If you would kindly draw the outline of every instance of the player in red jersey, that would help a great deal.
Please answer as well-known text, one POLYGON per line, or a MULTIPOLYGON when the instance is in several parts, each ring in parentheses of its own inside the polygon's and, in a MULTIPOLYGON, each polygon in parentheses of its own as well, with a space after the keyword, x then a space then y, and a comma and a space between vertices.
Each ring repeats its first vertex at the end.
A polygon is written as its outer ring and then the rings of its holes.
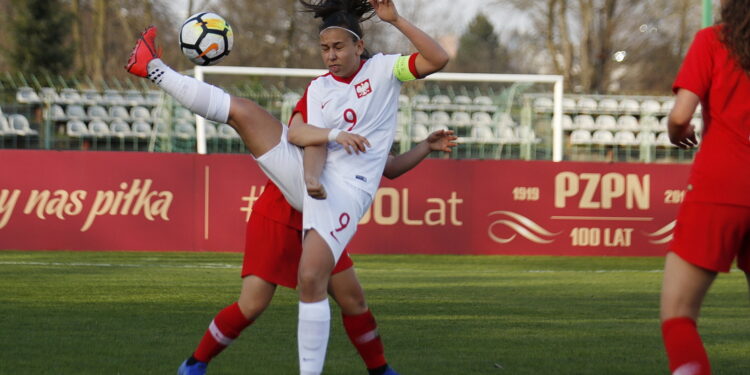
POLYGON ((673 89, 677 95, 675 105, 669 116, 669 133, 672 143, 682 148, 690 148, 697 145, 695 130, 690 121, 698 104, 702 104, 704 125, 702 144, 693 164, 684 201, 679 211, 673 240, 666 258, 661 298, 662 333, 671 371, 675 374, 686 375, 711 374, 710 365, 701 339, 697 331, 696 322, 703 299, 718 272, 728 272, 735 257, 739 267, 750 281, 750 148, 750 0, 723 0, 722 4, 721 23, 698 32, 676 79, 673 89))
MULTIPOLYGON (((184 362, 179 373, 204 373, 208 363, 233 341, 247 327, 260 316, 270 303, 278 284, 293 289, 297 287, 297 275, 299 262, 302 252, 301 234, 302 226, 302 214, 291 207, 275 184, 269 180, 263 192, 254 205, 253 212, 247 225, 246 244, 242 273, 243 280, 239 300, 226 307, 216 315, 192 356, 184 362)), ((362 358, 370 375, 395 374, 385 360, 383 345, 377 330, 377 324, 366 303, 365 297, 356 275, 351 257, 345 252, 334 268, 329 284, 329 292, 341 309, 343 323, 348 336, 362 358)), ((406 153, 396 156, 389 156, 383 175, 390 179, 396 178, 414 167, 432 151, 450 152, 456 139, 452 131, 435 131, 425 140, 406 153)))

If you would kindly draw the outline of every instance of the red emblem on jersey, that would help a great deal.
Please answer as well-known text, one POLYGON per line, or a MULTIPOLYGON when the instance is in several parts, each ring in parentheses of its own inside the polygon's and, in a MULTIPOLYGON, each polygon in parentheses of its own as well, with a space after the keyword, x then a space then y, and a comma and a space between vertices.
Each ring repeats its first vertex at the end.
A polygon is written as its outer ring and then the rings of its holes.
POLYGON ((373 92, 370 84, 369 79, 368 79, 364 81, 355 85, 355 89, 358 98, 361 98, 373 92))

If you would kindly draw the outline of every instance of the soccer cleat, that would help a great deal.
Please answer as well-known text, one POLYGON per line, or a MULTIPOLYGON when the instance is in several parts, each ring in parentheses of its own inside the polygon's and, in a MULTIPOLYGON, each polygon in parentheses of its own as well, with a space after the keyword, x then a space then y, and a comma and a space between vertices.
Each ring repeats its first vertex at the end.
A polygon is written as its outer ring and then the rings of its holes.
POLYGON ((383 374, 384 375, 400 375, 397 372, 390 367, 388 366, 383 374))
POLYGON ((135 46, 129 57, 127 65, 125 67, 128 72, 137 76, 144 77, 144 78, 148 76, 148 71, 147 66, 150 61, 161 56, 161 50, 157 50, 155 40, 157 32, 157 28, 154 26, 149 26, 141 35, 137 41, 135 46))
POLYGON ((191 361, 188 359, 182 363, 178 369, 177 374, 180 375, 203 375, 206 373, 207 363, 198 361, 193 361, 192 365, 187 363, 191 361))

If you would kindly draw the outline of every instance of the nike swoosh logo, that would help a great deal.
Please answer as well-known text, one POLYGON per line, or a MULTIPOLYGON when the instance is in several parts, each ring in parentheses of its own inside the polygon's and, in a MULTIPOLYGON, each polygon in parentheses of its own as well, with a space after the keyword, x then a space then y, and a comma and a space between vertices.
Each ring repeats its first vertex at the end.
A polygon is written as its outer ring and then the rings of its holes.
POLYGON ((332 101, 332 100, 332 99, 325 102, 321 105, 321 109, 324 109, 326 105, 332 101))
POLYGON ((219 47, 217 43, 212 43, 208 48, 201 53, 198 57, 203 57, 210 52, 214 50, 218 50, 219 47))

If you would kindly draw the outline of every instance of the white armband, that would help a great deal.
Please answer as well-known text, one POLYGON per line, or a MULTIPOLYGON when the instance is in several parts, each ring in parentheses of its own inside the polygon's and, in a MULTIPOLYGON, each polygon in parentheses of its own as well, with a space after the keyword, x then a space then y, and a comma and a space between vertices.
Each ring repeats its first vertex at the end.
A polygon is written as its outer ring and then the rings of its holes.
POLYGON ((335 129, 331 129, 328 135, 328 141, 331 142, 335 142, 337 137, 342 130, 341 129, 333 128, 335 129))

